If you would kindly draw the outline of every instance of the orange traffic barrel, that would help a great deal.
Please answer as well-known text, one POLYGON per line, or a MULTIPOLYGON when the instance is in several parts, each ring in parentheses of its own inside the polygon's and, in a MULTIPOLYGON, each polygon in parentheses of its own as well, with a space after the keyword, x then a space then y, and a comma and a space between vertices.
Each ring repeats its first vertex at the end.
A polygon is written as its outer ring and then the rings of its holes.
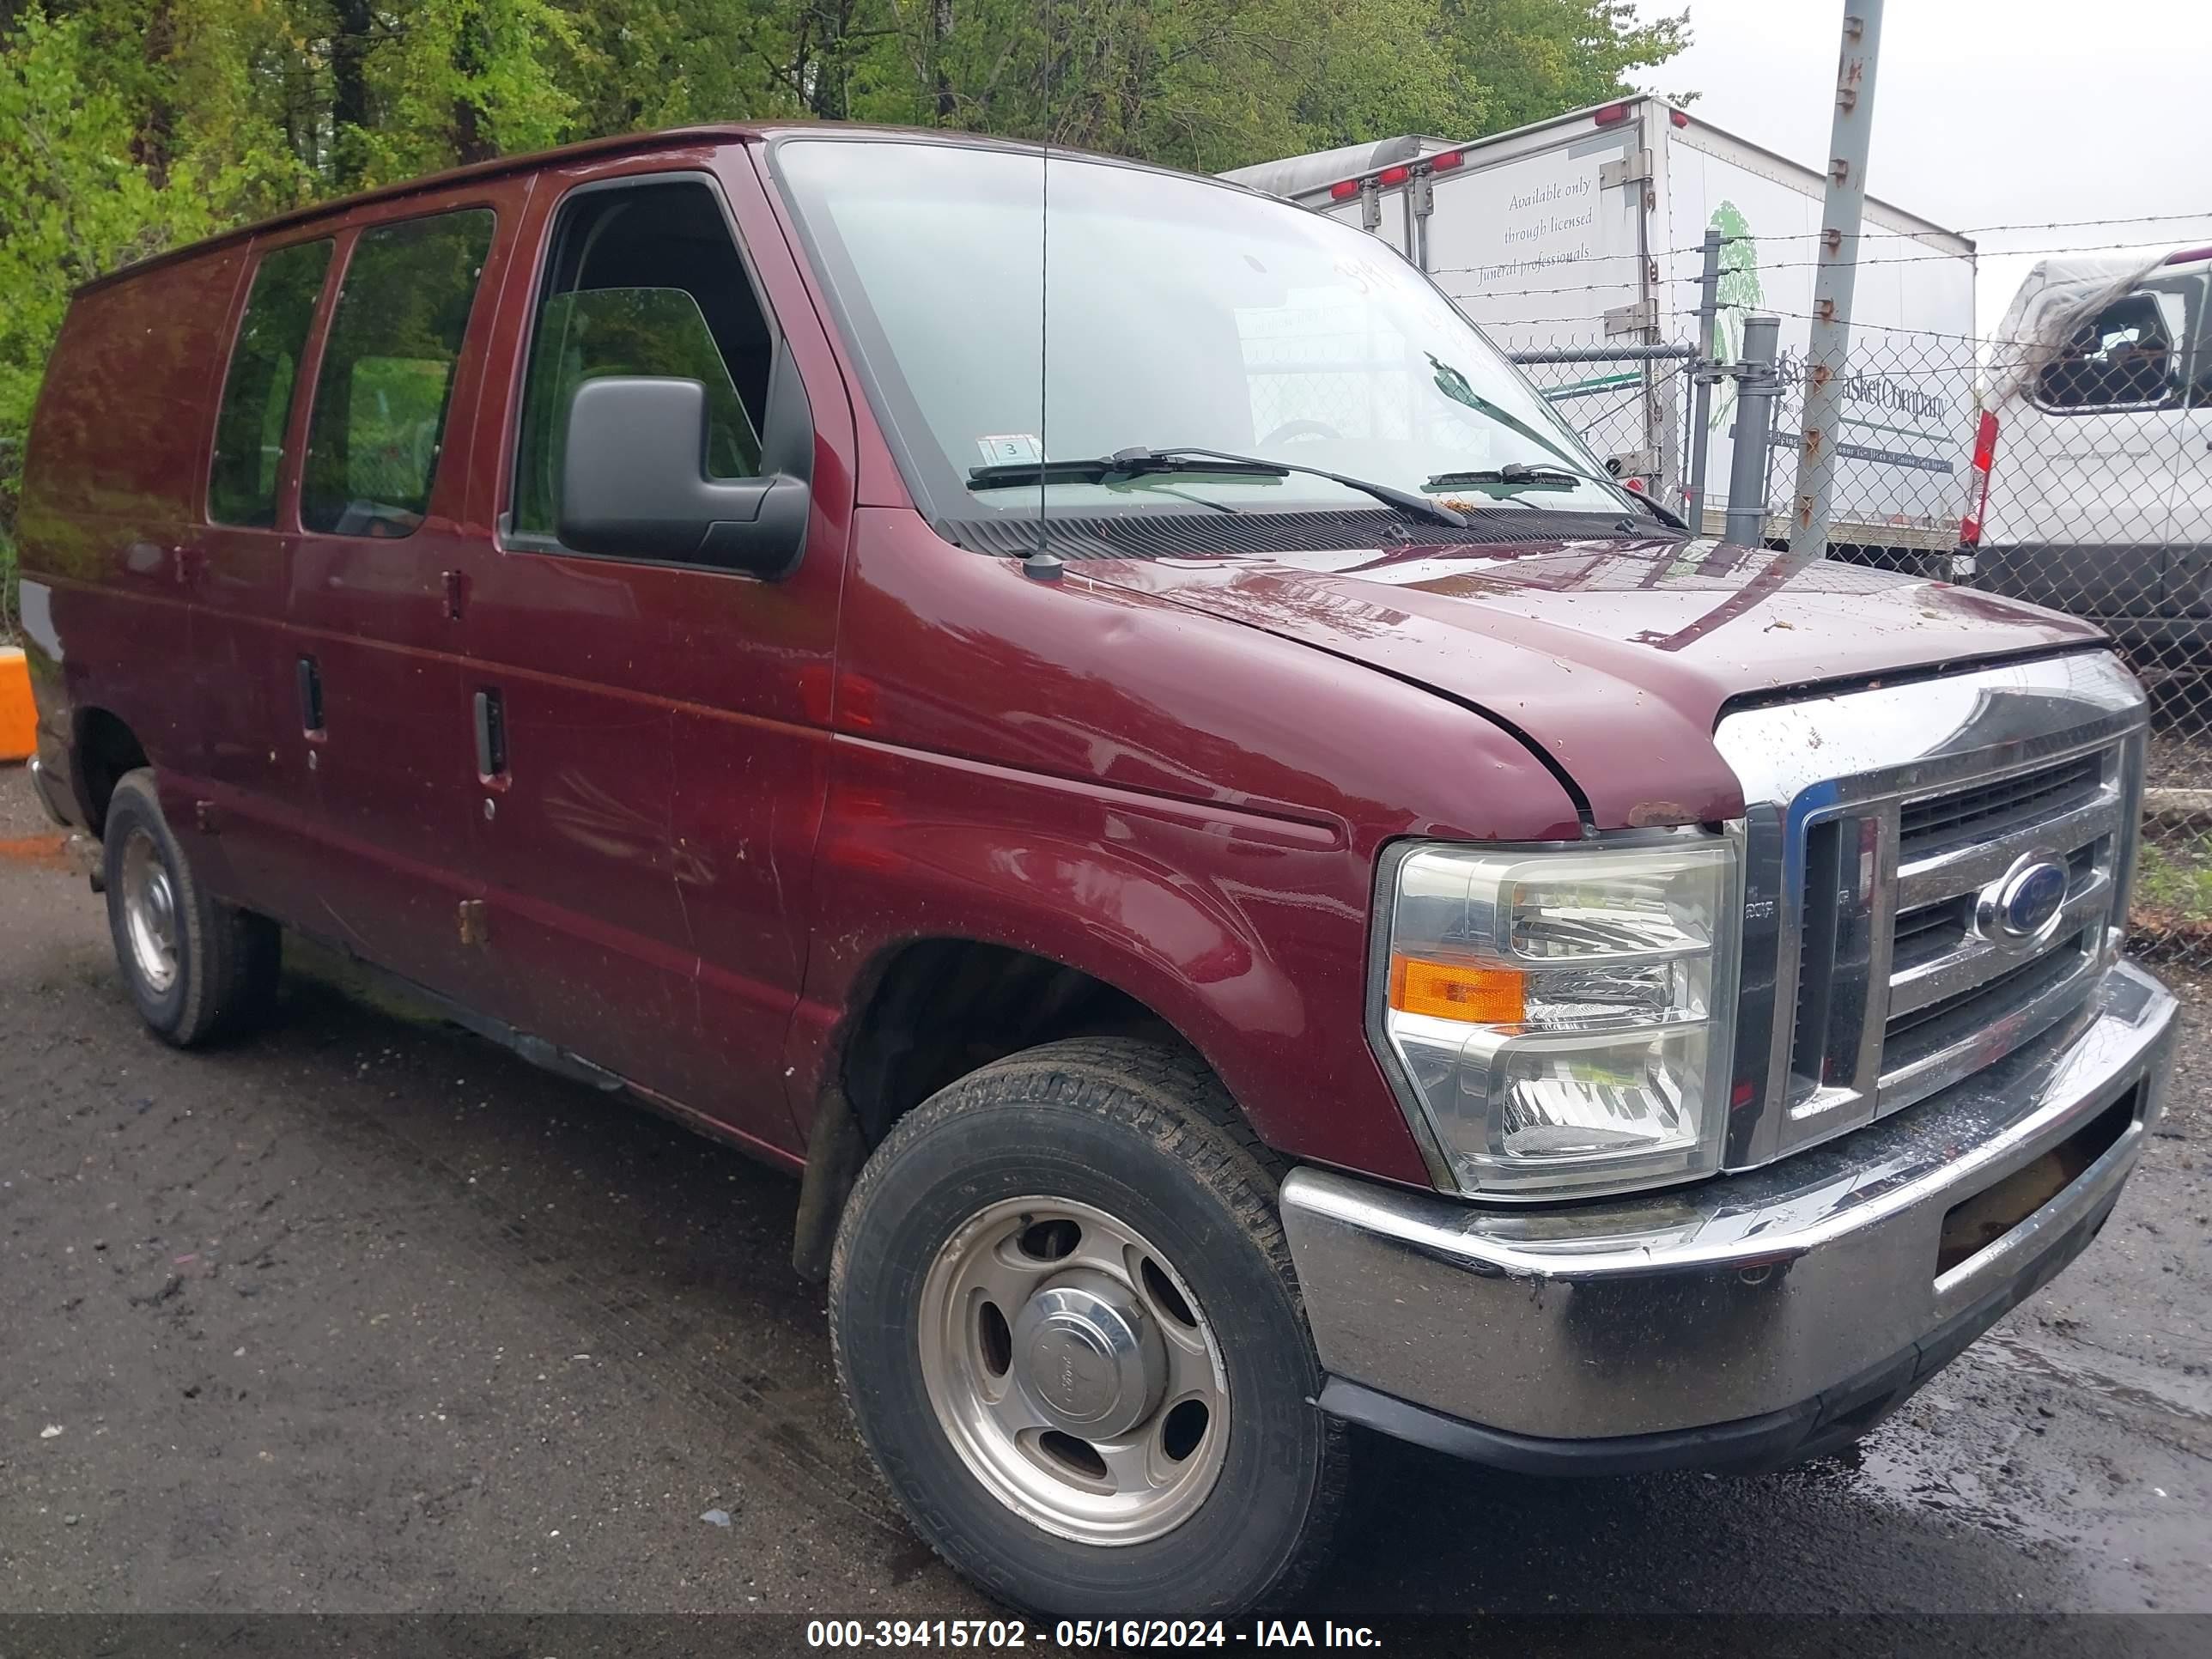
POLYGON ((0 647, 0 763, 21 762, 35 751, 35 712, 31 695, 25 652, 19 647, 0 647))

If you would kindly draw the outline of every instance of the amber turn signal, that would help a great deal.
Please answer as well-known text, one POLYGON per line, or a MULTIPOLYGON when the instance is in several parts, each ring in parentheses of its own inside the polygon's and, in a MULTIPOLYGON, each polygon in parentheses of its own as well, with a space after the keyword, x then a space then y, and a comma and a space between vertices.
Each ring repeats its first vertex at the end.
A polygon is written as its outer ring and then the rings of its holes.
POLYGON ((1513 1024, 1525 1017, 1524 974, 1515 969, 1421 957, 1395 951, 1391 958, 1389 992, 1390 1007, 1402 1012, 1485 1024, 1513 1024))

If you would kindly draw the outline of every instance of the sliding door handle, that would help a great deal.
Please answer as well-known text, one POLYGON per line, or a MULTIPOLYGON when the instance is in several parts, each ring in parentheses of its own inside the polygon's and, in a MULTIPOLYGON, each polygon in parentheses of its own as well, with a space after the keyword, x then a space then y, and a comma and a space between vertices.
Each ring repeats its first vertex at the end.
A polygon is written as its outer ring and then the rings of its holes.
POLYGON ((497 690, 479 690, 474 696, 474 720, 477 763, 480 779, 487 781, 504 775, 507 771, 507 750, 502 699, 497 690))
POLYGON ((323 736, 325 729, 323 689, 317 659, 309 655, 301 655, 296 659, 295 674, 301 717, 304 732, 311 737, 323 736))

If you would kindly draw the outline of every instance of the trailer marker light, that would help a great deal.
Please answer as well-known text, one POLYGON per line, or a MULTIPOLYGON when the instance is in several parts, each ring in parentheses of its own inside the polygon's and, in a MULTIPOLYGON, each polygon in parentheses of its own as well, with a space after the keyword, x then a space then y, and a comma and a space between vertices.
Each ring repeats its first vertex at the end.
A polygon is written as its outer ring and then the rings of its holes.
POLYGON ((1680 109, 1674 109, 1669 112, 1670 123, 1676 128, 1686 128, 1690 124, 1690 118, 1686 112, 1680 109))
POLYGON ((1377 182, 1383 186, 1388 187, 1407 183, 1412 174, 1410 166, 1401 164, 1385 167, 1377 176, 1377 182))
POLYGON ((1593 124, 1601 127, 1616 125, 1628 118, 1631 107, 1626 101, 1602 106, 1593 112, 1593 124))
POLYGON ((1985 516, 1991 471, 1999 428, 1998 416, 1994 410, 1984 410, 1980 417, 1972 453, 1970 487, 1975 499, 1972 511, 1961 518, 1959 534, 1959 546, 1969 550, 1978 547, 1985 516))
POLYGON ((1462 167, 1466 160, 1464 152, 1456 150, 1442 152, 1430 158, 1429 166, 1435 171, 1450 170, 1462 167))
POLYGON ((1340 201, 1350 199, 1358 195, 1360 188, 1360 181, 1357 179, 1345 179, 1332 185, 1329 191, 1331 199, 1340 201))

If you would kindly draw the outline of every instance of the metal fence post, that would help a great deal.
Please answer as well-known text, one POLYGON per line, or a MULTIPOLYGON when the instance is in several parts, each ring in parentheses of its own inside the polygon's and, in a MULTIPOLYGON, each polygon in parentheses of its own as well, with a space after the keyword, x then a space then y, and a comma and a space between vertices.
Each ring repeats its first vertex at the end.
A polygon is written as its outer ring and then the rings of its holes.
POLYGON ((1718 366, 1713 361, 1723 234, 1717 229, 1707 229, 1703 239, 1703 265, 1700 281, 1696 356, 1692 372, 1693 388, 1690 460, 1685 514, 1694 532, 1703 536, 1711 388, 1718 366))
POLYGON ((1814 291, 1796 497, 1790 540, 1793 552, 1821 556, 1826 550, 1850 340, 1850 319, 1863 206, 1883 0, 1845 0, 1829 169, 1814 291))
POLYGON ((1767 510, 1767 453, 1778 378, 1776 368, 1780 319, 1770 313, 1746 315, 1742 327, 1742 362, 1732 370, 1739 380, 1724 536, 1731 543, 1755 548, 1762 544, 1767 510))

